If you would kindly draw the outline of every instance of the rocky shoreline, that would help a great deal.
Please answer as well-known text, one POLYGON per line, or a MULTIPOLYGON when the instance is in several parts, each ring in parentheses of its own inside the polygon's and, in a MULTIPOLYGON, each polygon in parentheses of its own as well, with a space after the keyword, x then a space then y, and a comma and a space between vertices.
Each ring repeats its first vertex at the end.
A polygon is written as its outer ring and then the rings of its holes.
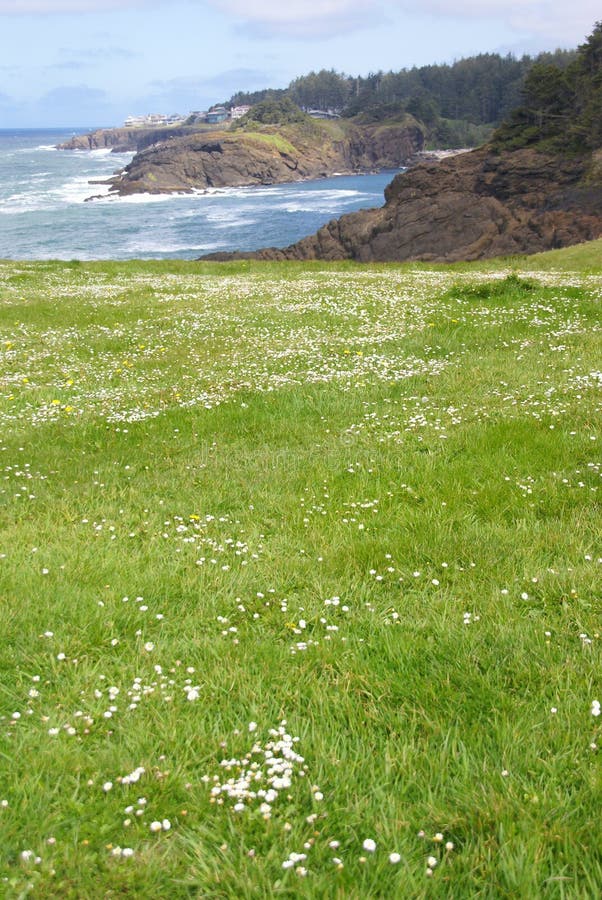
POLYGON ((408 167, 387 186, 383 207, 355 212, 330 221, 317 232, 285 248, 268 247, 254 252, 215 252, 202 259, 220 261, 235 259, 401 261, 451 262, 499 256, 540 252, 597 238, 602 235, 602 161, 599 155, 565 158, 532 148, 500 153, 491 146, 469 151, 426 151, 420 126, 405 123, 367 128, 348 127, 338 140, 329 140, 319 131, 294 128, 263 129, 259 132, 213 130, 171 134, 167 139, 152 141, 157 132, 134 129, 104 130, 72 139, 62 148, 96 149, 101 146, 124 151, 123 132, 137 132, 135 140, 143 145, 126 168, 98 184, 109 185, 110 192, 122 196, 140 193, 189 193, 211 189, 312 180, 337 174, 353 174, 408 167))
POLYGON ((126 135, 129 142, 137 142, 138 148, 132 161, 122 170, 103 182, 90 182, 109 186, 109 192, 122 196, 137 194, 189 193, 219 187, 234 187, 275 184, 323 178, 336 174, 354 174, 401 168, 414 163, 424 148, 424 135, 419 123, 387 123, 371 126, 359 126, 347 123, 333 130, 316 122, 306 126, 263 127, 259 130, 199 130, 194 128, 183 134, 176 131, 155 141, 157 131, 144 134, 142 129, 118 129, 81 136, 61 145, 62 149, 96 149, 100 146, 124 150, 124 132, 138 132, 126 135))
POLYGON ((282 260, 355 260, 363 262, 405 261, 450 262, 509 255, 536 253, 602 237, 602 180, 592 178, 596 161, 589 156, 564 158, 529 148, 500 154, 486 147, 432 163, 423 163, 396 177, 387 188, 384 207, 349 214, 329 222, 316 233, 286 248, 267 248, 254 252, 212 253, 202 259, 221 261, 236 259, 282 260))

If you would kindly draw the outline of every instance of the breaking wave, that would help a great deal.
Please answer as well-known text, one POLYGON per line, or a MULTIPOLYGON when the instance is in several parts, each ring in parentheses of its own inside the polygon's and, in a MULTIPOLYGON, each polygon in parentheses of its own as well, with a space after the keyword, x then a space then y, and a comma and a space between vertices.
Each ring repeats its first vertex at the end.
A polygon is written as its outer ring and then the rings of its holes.
POLYGON ((133 154, 114 154, 108 149, 89 151, 56 151, 56 146, 73 132, 0 132, 0 257, 20 259, 51 258, 64 259, 194 257, 213 250, 253 250, 263 246, 286 246, 313 232, 334 216, 357 209, 382 205, 384 188, 394 174, 339 176, 313 181, 255 187, 214 188, 176 195, 134 195, 123 198, 110 193, 105 181, 130 160, 133 154))

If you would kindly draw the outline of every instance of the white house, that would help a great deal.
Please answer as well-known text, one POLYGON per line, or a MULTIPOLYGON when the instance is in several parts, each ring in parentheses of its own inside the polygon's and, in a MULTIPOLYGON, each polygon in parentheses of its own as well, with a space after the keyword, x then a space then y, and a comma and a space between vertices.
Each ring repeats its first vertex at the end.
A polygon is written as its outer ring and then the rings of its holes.
POLYGON ((230 118, 233 120, 240 119, 251 109, 251 105, 242 105, 231 108, 230 113, 230 118))

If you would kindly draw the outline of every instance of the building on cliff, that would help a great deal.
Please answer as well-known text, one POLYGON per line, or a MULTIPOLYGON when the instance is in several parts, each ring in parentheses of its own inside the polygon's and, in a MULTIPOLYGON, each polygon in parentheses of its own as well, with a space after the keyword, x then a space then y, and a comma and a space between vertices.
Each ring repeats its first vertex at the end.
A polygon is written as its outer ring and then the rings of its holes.
POLYGON ((241 118, 251 109, 251 105, 239 105, 231 108, 230 113, 230 117, 233 121, 241 118))
POLYGON ((152 127, 181 124, 184 120, 184 117, 175 113, 167 115, 163 114, 153 113, 139 116, 128 116, 124 123, 124 127, 128 128, 133 127, 152 127))
POLYGON ((209 111, 206 118, 207 123, 212 124, 218 124, 227 120, 228 118, 228 113, 224 106, 218 106, 209 111))

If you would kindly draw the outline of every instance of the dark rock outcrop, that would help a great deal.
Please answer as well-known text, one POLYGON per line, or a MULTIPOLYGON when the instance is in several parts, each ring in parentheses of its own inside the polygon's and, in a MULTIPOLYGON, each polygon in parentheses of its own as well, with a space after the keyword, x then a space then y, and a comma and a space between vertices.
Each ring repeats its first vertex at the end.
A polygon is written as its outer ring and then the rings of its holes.
POLYGON ((137 152, 158 142, 185 136, 199 130, 198 126, 167 126, 148 128, 116 128, 98 129, 87 134, 75 135, 67 141, 57 146, 58 150, 79 150, 86 151, 102 149, 110 149, 116 153, 137 152))
POLYGON ((533 253, 594 239, 602 235, 602 180, 596 177, 591 157, 564 158, 532 149, 496 154, 487 147, 437 162, 419 165, 396 177, 387 188, 384 207, 349 214, 328 223, 316 233, 284 249, 269 248, 250 253, 215 253, 202 258, 217 260, 248 258, 269 260, 350 259, 367 262, 416 260, 438 262, 481 259, 496 256, 533 253))
POLYGON ((342 127, 334 134, 324 126, 268 128, 256 132, 240 130, 190 134, 154 144, 139 152, 125 169, 107 181, 111 191, 119 194, 188 192, 214 187, 229 187, 290 182, 325 177, 336 173, 370 171, 375 169, 398 168, 404 165, 423 148, 423 132, 417 124, 404 124, 375 127, 342 127))

